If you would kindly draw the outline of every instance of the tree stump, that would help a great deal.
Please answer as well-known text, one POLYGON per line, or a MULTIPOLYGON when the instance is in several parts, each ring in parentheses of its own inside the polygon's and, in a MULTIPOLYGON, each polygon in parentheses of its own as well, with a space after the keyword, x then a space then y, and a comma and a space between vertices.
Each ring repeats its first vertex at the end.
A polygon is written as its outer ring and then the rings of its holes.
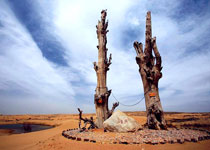
POLYGON ((162 63, 160 54, 159 53, 156 43, 156 37, 152 38, 151 19, 151 12, 147 12, 146 21, 146 30, 145 35, 146 33, 145 44, 145 48, 143 52, 143 47, 142 43, 134 42, 134 47, 136 51, 137 55, 136 58, 136 62, 139 66, 139 72, 141 76, 143 84, 145 99, 146 106, 147 120, 147 124, 150 129, 167 129, 164 117, 163 111, 160 100, 158 86, 159 79, 163 76, 161 72, 162 68, 161 63, 162 63), (154 52, 155 57, 153 56, 152 51, 154 52))

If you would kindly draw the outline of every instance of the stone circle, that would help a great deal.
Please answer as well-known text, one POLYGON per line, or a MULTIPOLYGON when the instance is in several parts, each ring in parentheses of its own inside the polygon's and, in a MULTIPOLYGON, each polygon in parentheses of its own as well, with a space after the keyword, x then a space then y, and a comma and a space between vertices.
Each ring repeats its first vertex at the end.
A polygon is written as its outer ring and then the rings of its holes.
POLYGON ((123 133, 109 132, 103 132, 103 131, 99 129, 87 130, 82 132, 81 133, 79 129, 75 128, 73 129, 69 129, 62 132, 62 135, 67 138, 72 140, 88 142, 106 144, 104 143, 115 144, 150 144, 154 145, 156 144, 175 143, 179 143, 181 144, 185 142, 198 142, 198 141, 210 139, 210 134, 208 131, 196 129, 179 129, 171 128, 167 130, 157 130, 145 129, 134 132, 123 133))

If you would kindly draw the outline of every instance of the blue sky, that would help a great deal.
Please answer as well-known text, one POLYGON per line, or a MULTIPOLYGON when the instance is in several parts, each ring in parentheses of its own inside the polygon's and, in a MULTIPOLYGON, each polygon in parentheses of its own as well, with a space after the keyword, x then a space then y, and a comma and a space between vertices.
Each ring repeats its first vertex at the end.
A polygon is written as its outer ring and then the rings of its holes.
MULTIPOLYGON (((113 90, 114 95, 123 103, 130 104, 136 103, 143 95, 142 83, 135 60, 136 55, 133 46, 134 41, 144 42, 145 34, 145 18, 147 10, 152 12, 152 34, 157 37, 157 43, 163 62, 163 77, 159 80, 160 96, 164 111, 210 112, 210 29, 210 2, 207 0, 172 0, 168 1, 164 0, 119 0, 114 1, 110 0, 103 1, 99 0, 79 0, 75 1, 71 0, 50 0, 46 1, 38 0, 0 0, 0 113, 9 114, 50 113, 77 113, 77 106, 86 112, 95 112, 94 99, 94 95, 96 84, 96 76, 92 62, 97 61, 97 39, 95 26, 100 18, 100 12, 103 8, 108 10, 107 18, 109 21, 108 45, 108 53, 112 53, 113 57, 112 64, 108 73, 108 88, 113 90)), ((118 109, 125 111, 141 111, 145 110, 145 103, 141 102, 138 106, 131 107, 119 106, 118 109)), ((110 106, 115 101, 111 95, 109 102, 110 106)))

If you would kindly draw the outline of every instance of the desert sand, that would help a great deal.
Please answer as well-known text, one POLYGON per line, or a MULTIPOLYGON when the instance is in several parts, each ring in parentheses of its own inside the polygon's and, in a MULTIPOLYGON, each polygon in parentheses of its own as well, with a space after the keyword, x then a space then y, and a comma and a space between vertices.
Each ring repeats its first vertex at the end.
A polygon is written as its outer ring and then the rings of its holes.
MULTIPOLYGON (((0 150, 28 150, 26 149, 35 150, 75 150, 82 149, 87 150, 91 149, 102 150, 112 150, 116 149, 123 150, 165 150, 163 149, 172 150, 192 150, 196 149, 205 150, 209 149, 210 145, 210 140, 201 141, 194 143, 190 142, 186 142, 182 144, 164 144, 152 145, 146 144, 132 145, 110 144, 91 143, 87 142, 76 141, 70 140, 66 138, 61 135, 62 131, 71 128, 78 128, 78 114, 57 114, 53 115, 0 115, 0 124, 28 123, 52 125, 56 127, 49 129, 40 131, 21 134, 13 134, 8 130, 0 130, 0 150)), ((184 127, 191 127, 205 129, 210 131, 210 113, 166 113, 165 116, 167 123, 171 126, 179 128, 184 127)), ((139 123, 143 125, 146 121, 145 112, 127 112, 127 116, 128 115, 136 119, 139 123)), ((84 116, 86 117, 95 116, 94 114, 85 114, 84 116)))

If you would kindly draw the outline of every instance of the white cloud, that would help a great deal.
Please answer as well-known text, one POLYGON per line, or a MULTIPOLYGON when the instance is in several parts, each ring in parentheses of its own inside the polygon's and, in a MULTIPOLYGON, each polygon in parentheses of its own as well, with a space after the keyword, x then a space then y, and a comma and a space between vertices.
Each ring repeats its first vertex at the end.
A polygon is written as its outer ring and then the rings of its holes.
MULTIPOLYGON (((64 71, 55 67, 46 60, 42 55, 40 50, 34 42, 30 35, 27 31, 18 21, 7 5, 1 1, 1 12, 0 21, 3 26, 0 31, 1 41, 0 69, 0 82, 1 98, 1 102, 8 106, 7 110, 13 108, 10 103, 14 103, 20 99, 22 104, 31 104, 27 102, 29 101, 34 104, 34 108, 38 108, 41 106, 39 105, 48 104, 48 105, 43 112, 47 113, 50 108, 59 109, 60 106, 65 107, 65 104, 61 105, 58 103, 66 103, 62 101, 68 101, 69 104, 74 103, 74 92, 72 88, 70 82, 74 79, 67 80, 61 75, 64 71), (20 95, 16 92, 17 96, 13 96, 14 91, 24 94, 20 95), (51 106, 52 103, 57 103, 58 105, 51 106), (8 93, 7 97, 4 93, 8 93), (30 95, 30 97, 27 96, 30 95), (10 98, 13 97, 13 99, 10 98)), ((25 113, 24 109, 18 108, 14 111, 18 112, 25 113)))

